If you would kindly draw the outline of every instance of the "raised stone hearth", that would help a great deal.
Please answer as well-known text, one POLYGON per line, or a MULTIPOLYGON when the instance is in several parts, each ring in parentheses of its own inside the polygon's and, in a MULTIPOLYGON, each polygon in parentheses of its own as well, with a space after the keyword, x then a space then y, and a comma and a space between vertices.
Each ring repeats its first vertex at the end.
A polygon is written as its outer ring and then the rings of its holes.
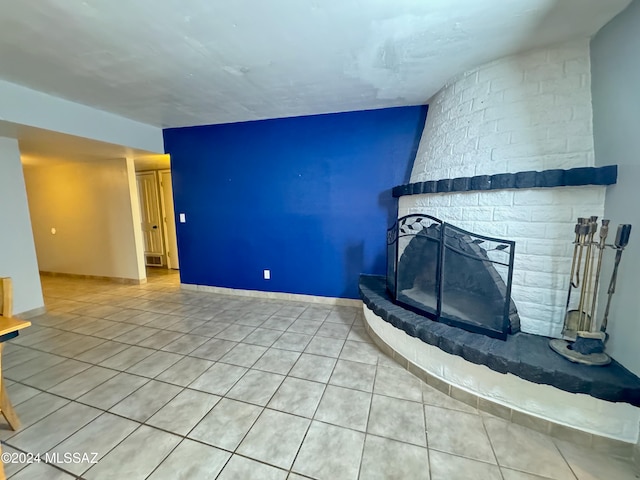
POLYGON ((519 418, 531 418, 530 422, 547 421, 559 428, 568 427, 588 435, 596 435, 633 444, 638 441, 640 418, 640 379, 615 361, 606 367, 590 367, 571 363, 553 352, 548 345, 549 338, 525 333, 512 334, 504 341, 473 333, 422 317, 393 303, 388 295, 384 276, 361 275, 360 293, 365 306, 365 317, 370 333, 403 362, 408 369, 419 375, 423 373, 446 385, 459 389, 464 399, 476 398, 474 405, 484 405, 491 413, 514 410, 519 418))
POLYGON ((601 399, 613 402, 623 402, 640 407, 640 379, 615 361, 605 368, 595 368, 568 362, 549 348, 549 338, 531 334, 521 333, 508 336, 506 342, 430 320, 394 304, 390 298, 386 290, 384 277, 362 275, 360 281, 360 293, 364 303, 377 315, 395 327, 428 344, 433 345, 450 354, 459 356, 472 363, 483 365, 499 373, 511 373, 530 382, 550 385, 570 393, 583 393, 601 399))

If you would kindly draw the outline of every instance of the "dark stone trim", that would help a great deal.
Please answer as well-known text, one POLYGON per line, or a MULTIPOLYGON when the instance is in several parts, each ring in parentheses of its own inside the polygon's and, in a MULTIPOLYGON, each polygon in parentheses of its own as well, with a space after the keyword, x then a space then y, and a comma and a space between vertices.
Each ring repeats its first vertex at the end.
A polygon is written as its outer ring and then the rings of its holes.
POLYGON ((582 167, 565 170, 559 169, 539 171, 530 171, 477 176, 412 183, 394 187, 392 193, 395 198, 408 195, 459 192, 529 188, 546 188, 570 186, 601 185, 609 185, 617 183, 617 164, 601 167, 582 167))
POLYGON ((587 394, 600 399, 613 402, 625 402, 640 408, 640 379, 615 361, 605 367, 592 367, 571 363, 551 350, 548 344, 550 338, 524 333, 509 335, 506 341, 494 339, 430 320, 394 304, 387 294, 385 278, 381 276, 361 275, 359 285, 360 294, 363 301, 374 313, 389 323, 424 342, 438 347, 445 352, 459 356, 475 364, 485 365, 492 370, 502 373, 511 373, 530 382, 550 385, 567 392, 587 394))

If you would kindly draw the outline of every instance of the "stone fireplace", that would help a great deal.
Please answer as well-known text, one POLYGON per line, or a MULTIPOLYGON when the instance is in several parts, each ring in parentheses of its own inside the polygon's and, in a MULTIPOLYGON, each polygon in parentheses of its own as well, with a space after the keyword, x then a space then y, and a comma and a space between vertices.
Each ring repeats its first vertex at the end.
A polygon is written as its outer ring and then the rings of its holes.
POLYGON ((397 186, 392 193, 398 198, 398 225, 388 233, 387 245, 395 239, 388 266, 393 279, 363 277, 360 284, 368 330, 379 345, 387 349, 410 370, 459 399, 527 425, 543 420, 549 433, 582 435, 591 445, 595 438, 621 441, 627 447, 640 439, 640 379, 614 361, 609 367, 599 368, 574 365, 549 350, 548 338, 561 336, 573 250, 574 228, 577 217, 603 216, 606 186, 616 182, 617 167, 594 168, 590 73, 589 39, 499 59, 462 74, 448 82, 430 101, 428 115, 408 185, 397 186), (442 252, 448 248, 443 236, 445 225, 451 225, 459 236, 449 244, 483 264, 474 283, 466 272, 470 261, 454 263, 459 276, 448 281, 459 292, 470 292, 461 302, 470 305, 483 295, 476 284, 496 280, 484 294, 490 304, 505 305, 502 332, 515 335, 482 335, 469 326, 447 318, 438 298, 447 282, 443 276, 442 252), (410 239, 400 244, 399 228, 418 219, 421 225, 410 239), (498 257, 508 251, 513 269, 487 268, 486 263, 498 257), (410 282, 397 273, 410 270, 410 259, 423 264, 422 271, 413 272, 410 282), (480 246, 490 240, 490 248, 480 246))
MULTIPOLYGON (((501 59, 481 66, 452 79, 430 102, 427 121, 412 171, 410 183, 447 179, 594 166, 589 53, 588 39, 581 41, 501 59)), ((402 196, 399 200, 399 215, 426 213, 474 233, 513 240, 516 244, 512 297, 518 308, 522 331, 553 337, 560 336, 564 315, 573 236, 573 225, 578 217, 602 216, 604 211, 605 186, 566 186, 555 188, 533 188, 460 191, 402 196)))

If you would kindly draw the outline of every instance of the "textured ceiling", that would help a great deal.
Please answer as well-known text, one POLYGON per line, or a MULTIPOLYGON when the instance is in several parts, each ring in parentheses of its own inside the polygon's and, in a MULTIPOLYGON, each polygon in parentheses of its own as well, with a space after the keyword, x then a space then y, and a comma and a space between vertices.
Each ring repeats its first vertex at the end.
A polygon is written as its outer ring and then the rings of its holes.
POLYGON ((473 66, 510 53, 594 33, 628 4, 630 0, 171 0, 131 0, 124 2, 109 0, 0 0, 0 78, 156 126, 171 127, 355 110, 425 103, 450 77, 473 66))

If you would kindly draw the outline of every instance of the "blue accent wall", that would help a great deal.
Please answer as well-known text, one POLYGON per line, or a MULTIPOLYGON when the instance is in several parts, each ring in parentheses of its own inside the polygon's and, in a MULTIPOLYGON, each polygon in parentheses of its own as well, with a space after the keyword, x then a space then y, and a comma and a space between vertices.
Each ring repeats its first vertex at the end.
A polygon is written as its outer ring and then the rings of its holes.
POLYGON ((357 286, 359 273, 383 274, 385 270, 386 246, 385 231, 396 216, 396 203, 391 194, 391 187, 407 182, 426 117, 427 106, 418 106, 216 125, 168 129, 164 130, 165 151, 170 154, 176 215, 186 213, 186 223, 177 223, 180 274, 182 283, 334 297, 358 298, 357 286), (263 269, 271 269, 271 280, 263 280, 263 269))

